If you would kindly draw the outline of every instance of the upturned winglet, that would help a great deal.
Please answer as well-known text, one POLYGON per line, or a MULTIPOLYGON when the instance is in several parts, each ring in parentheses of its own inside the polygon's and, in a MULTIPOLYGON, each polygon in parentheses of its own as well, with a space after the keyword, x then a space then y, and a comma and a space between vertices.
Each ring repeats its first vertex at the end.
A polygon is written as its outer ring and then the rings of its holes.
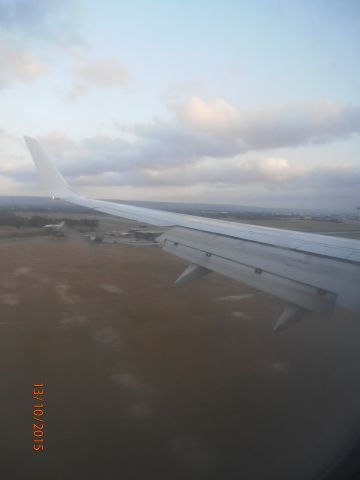
POLYGON ((44 188, 49 194, 50 196, 63 199, 71 198, 75 195, 63 177, 56 168, 49 157, 46 154, 35 139, 31 137, 25 136, 24 138, 30 152, 33 160, 37 168, 41 183, 44 188))

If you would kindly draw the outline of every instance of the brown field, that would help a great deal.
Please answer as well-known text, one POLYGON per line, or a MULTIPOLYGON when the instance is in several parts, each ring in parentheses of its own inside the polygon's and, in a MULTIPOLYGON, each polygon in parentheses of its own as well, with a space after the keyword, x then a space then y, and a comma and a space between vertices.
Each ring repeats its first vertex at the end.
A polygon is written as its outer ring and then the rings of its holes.
POLYGON ((153 247, 92 244, 67 238, 36 237, 1 240, 0 340, 2 392, 1 398, 2 426, 1 470, 3 479, 159 479, 313 479, 336 458, 358 432, 360 415, 360 324, 358 316, 339 309, 330 319, 314 315, 288 330, 274 335, 271 327, 284 305, 281 301, 214 274, 185 287, 175 288, 172 283, 186 266, 184 262, 153 247), (32 383, 45 383, 45 452, 32 452, 32 383), (250 294, 237 300, 218 300, 223 296, 250 294))

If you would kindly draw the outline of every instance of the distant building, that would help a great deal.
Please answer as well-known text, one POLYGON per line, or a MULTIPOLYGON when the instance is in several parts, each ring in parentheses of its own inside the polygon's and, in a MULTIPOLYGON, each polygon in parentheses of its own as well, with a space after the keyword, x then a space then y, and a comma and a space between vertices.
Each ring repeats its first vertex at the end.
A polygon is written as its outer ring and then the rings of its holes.
POLYGON ((136 238, 150 241, 154 241, 163 233, 162 231, 150 230, 146 230, 142 228, 129 228, 129 233, 136 238))

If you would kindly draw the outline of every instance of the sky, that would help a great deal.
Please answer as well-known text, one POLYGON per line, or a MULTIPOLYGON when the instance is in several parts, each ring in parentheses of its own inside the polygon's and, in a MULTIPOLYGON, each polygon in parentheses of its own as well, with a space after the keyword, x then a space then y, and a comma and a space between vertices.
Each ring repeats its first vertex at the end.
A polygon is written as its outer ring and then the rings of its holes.
POLYGON ((0 195, 44 195, 23 140, 23 134, 36 137, 77 192, 94 197, 111 199, 219 203, 272 207, 322 209, 353 212, 360 203, 360 3, 356 0, 142 0, 135 1, 94 0, 0 0, 0 195))

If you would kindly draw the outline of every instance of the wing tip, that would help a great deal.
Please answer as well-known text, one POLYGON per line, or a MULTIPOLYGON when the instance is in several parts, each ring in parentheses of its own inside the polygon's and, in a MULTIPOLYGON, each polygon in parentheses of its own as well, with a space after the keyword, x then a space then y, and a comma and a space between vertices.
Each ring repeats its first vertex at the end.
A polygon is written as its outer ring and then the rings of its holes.
POLYGON ((51 160, 43 150, 37 140, 30 136, 24 135, 24 139, 37 170, 43 187, 51 197, 62 198, 68 197, 74 194, 65 180, 56 168, 51 160))
POLYGON ((28 144, 31 143, 29 144, 33 143, 37 143, 35 139, 32 137, 27 135, 23 135, 23 137, 26 143, 28 144))

